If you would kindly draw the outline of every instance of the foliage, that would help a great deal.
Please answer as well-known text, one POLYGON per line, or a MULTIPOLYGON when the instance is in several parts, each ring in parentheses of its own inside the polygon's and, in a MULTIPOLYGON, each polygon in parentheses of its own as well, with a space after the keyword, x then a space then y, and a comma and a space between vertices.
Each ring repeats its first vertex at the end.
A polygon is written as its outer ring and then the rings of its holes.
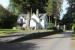
POLYGON ((56 17, 58 19, 60 14, 61 4, 62 1, 60 0, 48 0, 47 4, 46 9, 45 9, 48 16, 49 18, 50 16, 49 20, 50 19, 49 23, 50 21, 53 22, 53 18, 56 17))
POLYGON ((46 12, 47 10, 48 16, 51 16, 53 13, 55 15, 60 13, 61 3, 63 1, 57 0, 48 0, 47 5, 46 12))
POLYGON ((67 29, 71 29, 72 27, 73 18, 67 13, 68 14, 65 14, 61 22, 62 22, 63 25, 67 25, 66 26, 67 29))
POLYGON ((72 30, 74 30, 75 32, 75 24, 72 25, 72 30))
POLYGON ((60 4, 61 3, 60 0, 35 0, 35 1, 34 0, 12 0, 10 1, 10 6, 12 6, 13 11, 15 11, 15 12, 18 11, 18 13, 26 13, 27 12, 27 10, 29 10, 32 9, 33 12, 36 12, 36 9, 39 9, 39 10, 41 13, 44 13, 45 11, 48 13, 49 16, 52 15, 53 12, 53 9, 54 9, 54 12, 56 12, 57 10, 58 9, 58 12, 61 4, 60 4), (17 10, 15 11, 15 10, 17 10))
POLYGON ((70 5, 69 10, 70 8, 69 12, 71 13, 69 13, 73 19, 73 22, 71 23, 75 23, 75 0, 68 0, 70 5))
POLYGON ((72 12, 73 23, 75 23, 75 11, 73 14, 72 12))
POLYGON ((36 12, 36 9, 39 9, 39 12, 44 12, 45 11, 44 8, 46 1, 47 0, 11 0, 10 2, 10 6, 14 12, 15 13, 27 13, 28 10, 29 12, 31 8, 33 12, 36 12), (16 10, 17 10, 17 11, 16 12, 16 10))
POLYGON ((14 15, 4 8, 0 5, 0 28, 12 28, 14 25, 16 21, 17 17, 17 16, 14 15))
POLYGON ((69 5, 71 6, 69 6, 67 14, 65 14, 63 20, 62 18, 62 23, 66 25, 67 29, 71 29, 72 28, 72 24, 75 23, 75 13, 74 8, 75 10, 75 3, 74 5, 75 1, 75 0, 67 0, 69 1, 69 5))
POLYGON ((48 28, 46 29, 53 29, 54 25, 53 23, 48 23, 48 28))
POLYGON ((48 0, 47 7, 46 6, 46 11, 48 16, 51 16, 53 11, 53 5, 52 7, 53 1, 52 0, 48 0))

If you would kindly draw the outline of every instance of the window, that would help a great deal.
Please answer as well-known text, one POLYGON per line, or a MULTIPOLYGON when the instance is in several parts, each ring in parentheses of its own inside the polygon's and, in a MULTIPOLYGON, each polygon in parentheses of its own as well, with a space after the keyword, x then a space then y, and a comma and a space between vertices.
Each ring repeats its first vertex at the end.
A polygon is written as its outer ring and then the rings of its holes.
POLYGON ((40 22, 42 22, 42 19, 40 19, 40 22))

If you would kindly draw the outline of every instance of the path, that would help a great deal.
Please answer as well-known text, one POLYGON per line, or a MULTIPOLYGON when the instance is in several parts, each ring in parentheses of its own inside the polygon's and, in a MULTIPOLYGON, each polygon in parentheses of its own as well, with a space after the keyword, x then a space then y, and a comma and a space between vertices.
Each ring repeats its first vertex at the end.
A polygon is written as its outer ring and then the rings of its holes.
POLYGON ((73 32, 66 32, 63 34, 57 34, 53 35, 40 38, 36 39, 29 40, 20 42, 21 43, 8 44, 2 44, 1 42, 0 46, 0 49, 3 50, 11 50, 9 49, 14 50, 70 50, 71 38, 71 33, 73 32))
POLYGON ((25 41, 24 42, 24 43, 29 42, 27 43, 32 43, 36 44, 36 48, 35 46, 34 50, 70 50, 71 40, 71 32, 66 32, 63 34, 57 34, 50 36, 45 37, 38 39, 31 40, 25 41))

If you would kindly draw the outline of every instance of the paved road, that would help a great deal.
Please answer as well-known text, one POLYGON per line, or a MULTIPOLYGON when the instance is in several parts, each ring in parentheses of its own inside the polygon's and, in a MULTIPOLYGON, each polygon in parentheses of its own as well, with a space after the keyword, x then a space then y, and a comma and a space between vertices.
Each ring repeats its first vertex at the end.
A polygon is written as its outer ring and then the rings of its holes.
POLYGON ((14 40, 22 37, 26 35, 22 34, 19 34, 21 35, 14 35, 4 36, 0 37, 0 42, 6 42, 13 41, 14 40))
POLYGON ((72 32, 64 32, 64 34, 57 34, 49 36, 43 37, 42 38, 29 40, 20 42, 20 43, 7 44, 1 43, 0 46, 0 50, 70 50, 71 38, 71 36, 72 32))

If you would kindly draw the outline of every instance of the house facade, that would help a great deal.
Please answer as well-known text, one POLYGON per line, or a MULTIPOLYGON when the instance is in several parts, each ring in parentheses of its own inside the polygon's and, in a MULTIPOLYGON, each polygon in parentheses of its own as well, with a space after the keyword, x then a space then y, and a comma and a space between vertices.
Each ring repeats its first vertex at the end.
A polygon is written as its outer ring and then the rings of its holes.
MULTIPOLYGON (((30 20, 30 28, 33 29, 37 30, 38 29, 47 29, 47 24, 48 26, 47 19, 47 15, 45 14, 39 14, 39 16, 38 16, 34 13, 33 13, 30 20)), ((24 21, 25 23, 23 25, 24 29, 27 25, 27 21, 26 17, 24 17, 24 21)))
POLYGON ((40 18, 40 22, 42 29, 47 29, 48 24, 47 19, 47 15, 45 14, 41 14, 42 16, 40 18))

